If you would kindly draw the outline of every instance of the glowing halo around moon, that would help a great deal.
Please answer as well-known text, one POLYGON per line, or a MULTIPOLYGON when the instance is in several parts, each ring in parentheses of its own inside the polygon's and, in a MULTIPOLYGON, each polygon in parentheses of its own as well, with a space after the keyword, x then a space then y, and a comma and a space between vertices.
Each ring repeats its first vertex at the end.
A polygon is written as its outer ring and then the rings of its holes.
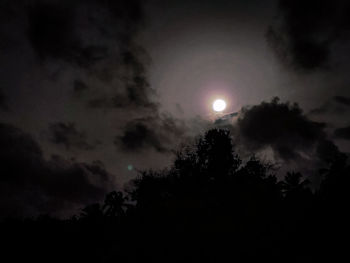
POLYGON ((214 101, 213 104, 213 110, 217 112, 221 112, 226 109, 226 103, 225 101, 221 99, 218 99, 214 101))

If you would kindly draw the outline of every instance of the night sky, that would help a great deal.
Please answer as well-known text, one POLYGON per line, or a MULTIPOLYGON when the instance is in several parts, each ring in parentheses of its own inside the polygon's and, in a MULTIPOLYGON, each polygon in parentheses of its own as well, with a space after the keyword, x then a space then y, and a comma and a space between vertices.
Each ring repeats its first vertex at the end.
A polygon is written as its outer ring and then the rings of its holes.
POLYGON ((316 187, 320 180, 316 173, 334 152, 350 153, 350 44, 350 3, 344 0, 274 0, 198 1, 78 0, 0 0, 0 207, 4 215, 35 215, 48 212, 63 217, 73 214, 85 204, 101 200, 108 191, 122 188, 142 170, 164 168, 170 165, 176 151, 184 144, 193 142, 198 135, 213 127, 222 127, 230 130, 237 150, 243 157, 252 154, 273 162, 279 167, 278 177, 282 178, 287 170, 301 171, 316 187), (215 114, 211 104, 218 98, 224 99, 228 106, 222 114, 215 114))

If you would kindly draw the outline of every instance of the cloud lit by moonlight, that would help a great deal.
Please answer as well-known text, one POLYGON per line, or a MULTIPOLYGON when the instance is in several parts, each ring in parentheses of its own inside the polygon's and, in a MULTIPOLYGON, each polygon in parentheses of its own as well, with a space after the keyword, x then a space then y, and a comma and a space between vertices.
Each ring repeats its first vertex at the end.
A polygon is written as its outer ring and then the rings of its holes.
POLYGON ((213 104, 213 110, 217 112, 223 112, 221 111, 225 110, 226 106, 226 102, 225 101, 221 99, 218 99, 214 101, 213 104))

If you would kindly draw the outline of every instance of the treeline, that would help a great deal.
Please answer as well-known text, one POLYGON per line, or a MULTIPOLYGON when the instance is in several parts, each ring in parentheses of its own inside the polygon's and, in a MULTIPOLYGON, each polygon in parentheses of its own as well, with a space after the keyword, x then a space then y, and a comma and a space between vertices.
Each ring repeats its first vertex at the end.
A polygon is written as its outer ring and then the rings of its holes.
POLYGON ((318 189, 311 191, 309 183, 300 173, 289 172, 283 181, 278 181, 271 166, 254 157, 243 163, 234 151, 229 132, 225 130, 214 129, 209 131, 192 147, 188 147, 178 153, 171 168, 160 171, 147 171, 140 174, 124 192, 112 192, 107 195, 103 204, 93 204, 84 208, 80 214, 68 220, 58 220, 45 215, 36 219, 4 221, 1 225, 2 250, 4 255, 10 256, 11 261, 34 259, 38 262, 200 262, 255 262, 268 260, 270 262, 343 262, 348 247, 349 203, 349 181, 350 171, 345 155, 341 154, 334 155, 328 168, 322 170, 323 181, 318 189))

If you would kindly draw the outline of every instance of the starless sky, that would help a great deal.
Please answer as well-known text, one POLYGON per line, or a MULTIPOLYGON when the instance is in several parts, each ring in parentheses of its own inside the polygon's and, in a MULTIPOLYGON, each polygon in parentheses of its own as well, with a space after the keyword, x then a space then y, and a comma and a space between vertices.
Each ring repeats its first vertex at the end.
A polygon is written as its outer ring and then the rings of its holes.
POLYGON ((213 99, 222 98, 228 103, 225 113, 239 113, 226 116, 219 124, 232 130, 237 148, 244 154, 248 152, 260 153, 288 167, 297 167, 308 175, 314 172, 308 168, 324 161, 320 153, 326 144, 345 152, 349 151, 350 130, 349 47, 349 4, 345 1, 288 0, 194 1, 136 1, 81 0, 69 1, 43 0, 34 1, 24 0, 8 1, 0 0, 0 126, 2 167, 0 185, 6 198, 1 203, 2 207, 12 207, 8 213, 34 213, 54 211, 65 214, 101 197, 109 190, 121 187, 136 175, 136 170, 165 167, 170 164, 176 149, 210 127, 215 126, 212 105, 213 99), (277 135, 270 138, 267 131, 258 129, 273 129, 277 135), (294 101, 299 104, 298 110, 292 109, 294 101), (281 101, 270 102, 275 97, 279 97, 281 101), (252 128, 259 136, 249 133, 252 128))

